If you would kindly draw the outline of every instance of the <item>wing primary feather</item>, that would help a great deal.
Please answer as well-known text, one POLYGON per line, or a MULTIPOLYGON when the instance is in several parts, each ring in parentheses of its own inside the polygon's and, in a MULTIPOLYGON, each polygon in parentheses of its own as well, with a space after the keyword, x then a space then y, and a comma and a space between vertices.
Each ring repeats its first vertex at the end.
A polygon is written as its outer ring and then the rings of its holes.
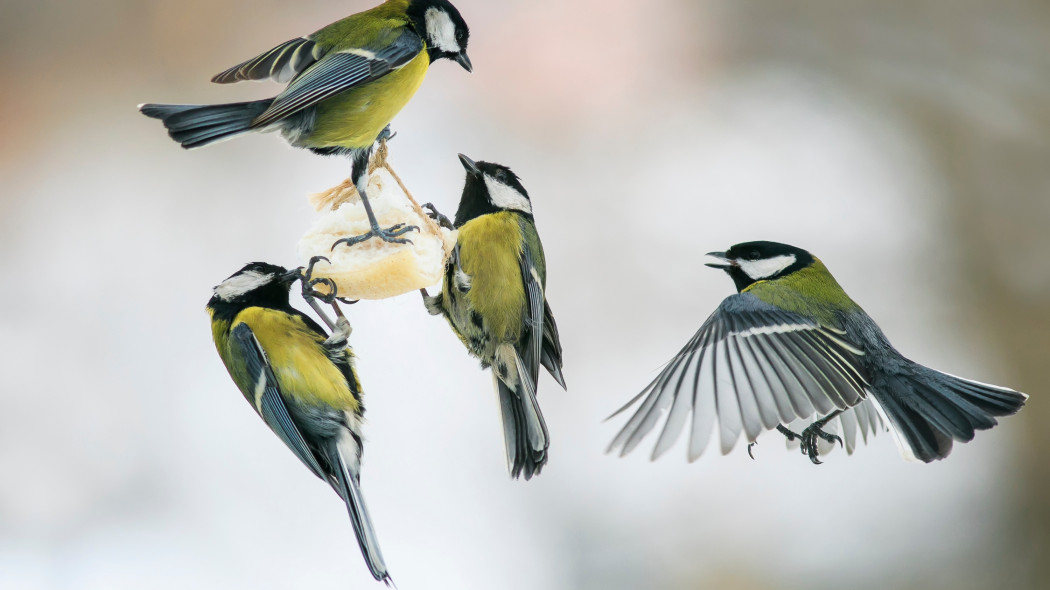
POLYGON ((787 333, 782 335, 780 340, 791 353, 791 358, 804 373, 809 382, 806 390, 820 415, 826 415, 839 408, 839 403, 837 403, 835 397, 821 381, 821 373, 810 357, 805 351, 801 342, 795 335, 787 333))
MULTIPOLYGON (((668 364, 647 388, 649 392, 645 401, 628 422, 614 441, 610 448, 624 444, 619 456, 624 456, 635 448, 640 440, 652 430, 660 414, 652 415, 655 410, 662 410, 671 400, 665 399, 665 386, 671 375, 676 369, 702 334, 704 326, 690 341, 668 364)), ((645 390, 634 399, 646 394, 645 390)))
POLYGON ((749 441, 753 442, 764 429, 763 419, 754 386, 744 364, 738 344, 739 337, 728 335, 726 341, 726 351, 738 406, 740 411, 744 432, 749 441))
MULTIPOLYGON (((683 394, 681 390, 682 385, 689 373, 689 369, 698 354, 702 355, 702 349, 694 348, 686 359, 685 363, 678 372, 678 378, 672 394, 673 402, 663 429, 658 439, 651 456, 651 460, 655 460, 671 448, 679 437, 685 425, 692 406, 691 402, 692 396, 683 394)), ((695 370, 699 373, 699 365, 695 370)))
POLYGON ((793 409, 795 413, 795 418, 805 418, 814 414, 816 409, 807 392, 806 386, 798 376, 796 370, 789 365, 786 359, 787 354, 778 339, 772 336, 764 335, 756 338, 755 342, 766 352, 766 358, 770 360, 776 372, 793 409))
POLYGON ((765 429, 773 429, 780 423, 781 415, 781 401, 776 399, 765 372, 762 367, 763 361, 759 359, 748 338, 738 338, 736 343, 753 391, 759 410, 763 425, 765 429))
POLYGON ((762 376, 762 381, 766 385, 769 396, 776 408, 777 422, 768 427, 773 428, 778 424, 785 424, 797 418, 791 402, 791 398, 771 361, 767 357, 760 341, 750 337, 742 340, 742 344, 749 349, 751 356, 762 376))
POLYGON ((717 410, 715 404, 715 389, 713 380, 712 365, 710 361, 710 345, 714 335, 709 331, 705 336, 700 349, 701 350, 696 373, 694 378, 692 402, 693 414, 693 422, 690 429, 688 453, 688 460, 693 463, 702 455, 711 437, 713 426, 717 416, 717 410))

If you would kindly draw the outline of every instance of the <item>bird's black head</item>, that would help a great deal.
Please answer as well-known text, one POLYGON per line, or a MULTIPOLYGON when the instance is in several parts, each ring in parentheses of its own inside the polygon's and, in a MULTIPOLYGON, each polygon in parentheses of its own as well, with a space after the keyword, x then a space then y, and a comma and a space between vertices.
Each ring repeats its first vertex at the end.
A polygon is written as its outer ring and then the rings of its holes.
POLYGON ((517 176, 508 167, 488 162, 475 162, 460 153, 459 157, 466 171, 466 179, 463 194, 457 211, 454 225, 458 228, 467 222, 481 215, 503 211, 514 211, 532 218, 532 209, 529 195, 517 176))
POLYGON ((208 306, 214 308, 241 308, 255 306, 282 309, 289 306, 289 287, 301 276, 298 269, 291 271, 279 266, 261 262, 249 263, 213 289, 213 296, 208 306))
POLYGON ((723 269, 733 280, 739 293, 757 281, 772 280, 788 275, 813 264, 814 258, 810 253, 802 249, 782 243, 763 241, 755 241, 736 245, 725 252, 713 252, 706 255, 718 261, 706 263, 706 266, 723 269))
POLYGON ((466 53, 470 35, 469 28, 457 9, 447 0, 412 0, 407 12, 416 30, 425 40, 431 62, 444 58, 453 59, 469 72, 472 72, 472 64, 466 53))

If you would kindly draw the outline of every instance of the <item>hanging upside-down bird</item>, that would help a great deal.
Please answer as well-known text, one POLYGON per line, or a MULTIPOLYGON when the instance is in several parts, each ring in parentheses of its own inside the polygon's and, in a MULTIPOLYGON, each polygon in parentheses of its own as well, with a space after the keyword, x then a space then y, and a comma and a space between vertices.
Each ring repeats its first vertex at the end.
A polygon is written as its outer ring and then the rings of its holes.
POLYGON ((423 291, 425 305, 432 315, 443 315, 471 354, 481 360, 483 369, 491 366, 502 415, 508 465, 513 478, 523 475, 527 479, 538 474, 548 459, 549 434, 535 395, 541 363, 563 388, 562 353, 557 327, 545 296, 546 281, 544 252, 536 229, 530 198, 516 175, 503 165, 474 161, 459 155, 467 173, 465 186, 454 223, 458 233, 457 244, 447 265, 441 293, 431 298, 423 291))
POLYGON ((207 307, 210 314, 214 340, 220 356, 239 389, 267 425, 315 475, 328 483, 345 502, 361 550, 373 577, 389 584, 390 580, 359 485, 362 439, 361 430, 363 411, 361 386, 355 371, 353 354, 347 344, 351 326, 341 316, 331 337, 308 316, 289 306, 289 286, 301 277, 300 270, 288 271, 280 266, 253 262, 216 287, 207 307))
POLYGON ((665 411, 668 415, 651 457, 655 459, 669 449, 689 425, 688 457, 692 461, 702 456, 717 422, 722 453, 730 452, 742 432, 751 444, 762 431, 776 429, 801 443, 802 451, 818 464, 818 441, 842 441, 824 429, 832 420, 839 419, 850 450, 858 429, 865 436, 886 417, 905 458, 928 462, 948 457, 954 441, 969 442, 977 431, 995 427, 997 417, 1012 415, 1022 407, 1028 396, 1013 390, 956 377, 916 364, 895 350, 872 319, 848 297, 820 260, 800 248, 772 242, 749 242, 710 255, 708 266, 725 270, 740 292, 727 298, 655 380, 616 414, 643 401, 609 447, 624 456, 654 429, 665 411), (815 416, 819 418, 799 434, 787 429, 785 425, 815 416))
POLYGON ((289 85, 274 98, 240 103, 209 105, 141 104, 142 114, 162 120, 171 137, 186 149, 200 147, 247 132, 278 130, 291 145, 325 155, 345 155, 352 159, 351 179, 359 192, 371 225, 371 232, 341 241, 350 245, 375 237, 398 243, 408 242, 402 236, 416 227, 379 228, 366 196, 368 162, 374 145, 395 115, 407 104, 422 83, 430 63, 441 58, 453 59, 469 72, 473 69, 466 52, 470 31, 456 8, 446 0, 389 0, 379 6, 348 17, 304 37, 293 39, 215 76, 212 81, 223 84, 242 81, 271 79, 289 85))

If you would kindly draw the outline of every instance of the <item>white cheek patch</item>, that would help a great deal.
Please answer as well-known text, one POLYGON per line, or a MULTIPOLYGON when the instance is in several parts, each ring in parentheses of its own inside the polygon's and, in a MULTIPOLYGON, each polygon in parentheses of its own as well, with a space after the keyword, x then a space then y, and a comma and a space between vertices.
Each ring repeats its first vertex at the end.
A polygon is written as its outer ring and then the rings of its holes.
POLYGON ((426 27, 429 44, 441 50, 458 54, 461 50, 455 36, 455 26, 450 16, 446 11, 436 8, 429 8, 425 14, 426 27))
POLYGON ((486 174, 484 178, 489 193, 489 197, 492 204, 502 209, 517 210, 528 214, 532 214, 531 204, 528 198, 512 187, 497 180, 486 174))
POLYGON ((795 255, 782 255, 771 258, 754 261, 742 260, 737 261, 740 268, 753 280, 759 280, 771 277, 776 275, 792 265, 797 261, 795 255))
POLYGON ((254 271, 249 271, 237 275, 228 279, 214 289, 214 294, 224 301, 230 301, 270 282, 275 277, 271 274, 265 274, 254 271))

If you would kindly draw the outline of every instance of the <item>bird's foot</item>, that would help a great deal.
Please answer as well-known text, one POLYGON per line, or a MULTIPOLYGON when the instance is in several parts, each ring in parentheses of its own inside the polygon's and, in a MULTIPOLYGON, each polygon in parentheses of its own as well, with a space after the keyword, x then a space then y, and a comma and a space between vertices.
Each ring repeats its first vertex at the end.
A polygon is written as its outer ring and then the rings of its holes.
POLYGON ((337 246, 342 245, 350 247, 373 238, 377 238, 389 243, 404 244, 412 244, 411 240, 401 237, 413 231, 419 231, 419 228, 415 226, 409 226, 402 223, 385 229, 374 227, 368 233, 336 241, 331 248, 334 251, 337 246))
POLYGON ((449 218, 439 212, 433 204, 428 202, 420 207, 425 210, 426 210, 427 216, 436 222, 442 227, 450 230, 454 230, 454 226, 449 218))
POLYGON ((316 265, 320 262, 330 263, 329 259, 323 256, 315 256, 310 259, 308 267, 304 270, 302 281, 302 295, 305 300, 315 299, 319 300, 329 305, 334 305, 337 301, 349 304, 353 304, 358 302, 338 297, 338 290, 336 284, 332 279, 325 277, 314 278, 313 273, 316 265), (317 289, 318 286, 324 286, 324 292, 317 289))
POLYGON ((844 445, 842 439, 838 436, 824 431, 823 428, 830 419, 835 416, 830 417, 816 421, 804 430, 799 437, 801 441, 800 449, 803 454, 807 455, 814 464, 822 464, 818 457, 818 444, 819 440, 823 440, 833 444, 837 442, 840 446, 844 445))
POLYGON ((393 132, 390 125, 387 125, 382 131, 377 138, 377 142, 388 142, 397 136, 397 132, 393 132))
POLYGON ((302 283, 302 296, 306 299, 317 299, 330 305, 336 300, 337 294, 337 288, 334 282, 330 279, 324 277, 316 278, 313 275, 316 265, 320 262, 330 263, 329 259, 323 256, 314 256, 310 260, 308 265, 303 274, 302 283), (325 287, 325 292, 320 291, 316 287, 322 285, 325 287))

